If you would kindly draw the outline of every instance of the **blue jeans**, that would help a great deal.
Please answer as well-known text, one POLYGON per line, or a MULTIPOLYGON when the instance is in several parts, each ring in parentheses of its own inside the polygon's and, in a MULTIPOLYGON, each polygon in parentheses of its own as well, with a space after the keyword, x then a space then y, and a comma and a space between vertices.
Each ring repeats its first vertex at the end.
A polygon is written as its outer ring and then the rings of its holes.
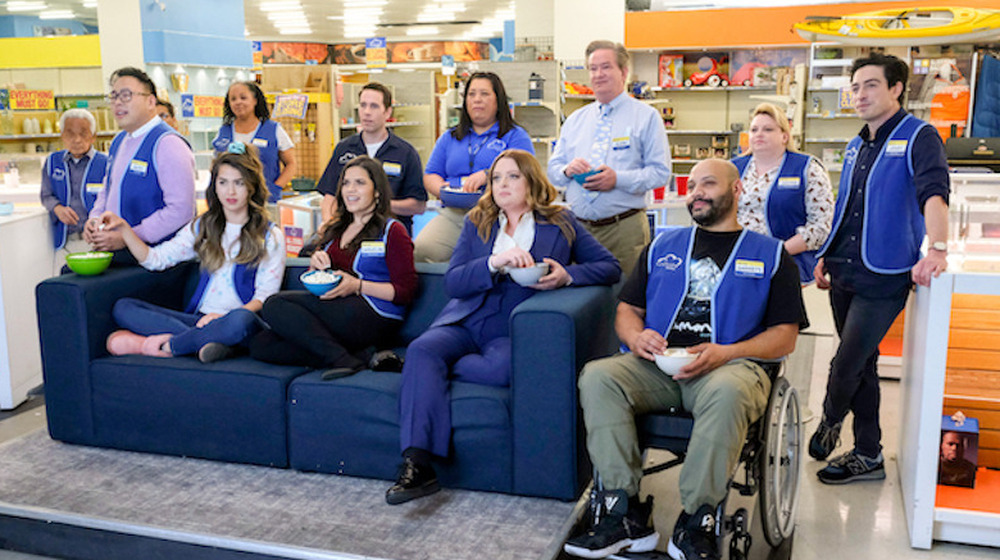
POLYGON ((841 422, 849 411, 854 415, 853 429, 855 440, 855 451, 868 457, 877 457, 881 450, 881 431, 879 423, 880 390, 877 369, 878 345, 904 306, 909 292, 905 290, 887 297, 867 297, 841 286, 835 281, 829 294, 836 328, 840 338, 840 343, 831 362, 826 395, 823 407, 823 422, 829 426, 841 422))
POLYGON ((194 354, 203 346, 211 342, 215 342, 230 346, 246 345, 247 341, 264 327, 263 321, 254 313, 241 307, 237 308, 199 328, 195 326, 203 314, 192 314, 161 307, 135 298, 122 298, 115 303, 112 312, 113 317, 117 324, 123 328, 141 335, 148 336, 156 334, 174 334, 169 343, 174 356, 194 354))

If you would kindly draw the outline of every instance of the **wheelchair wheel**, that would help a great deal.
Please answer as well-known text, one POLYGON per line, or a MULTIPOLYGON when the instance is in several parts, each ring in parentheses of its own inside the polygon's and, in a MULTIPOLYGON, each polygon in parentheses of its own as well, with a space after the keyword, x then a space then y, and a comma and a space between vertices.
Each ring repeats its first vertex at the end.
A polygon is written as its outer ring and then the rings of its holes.
POLYGON ((764 453, 760 455, 761 467, 760 505, 762 515, 761 519, 765 538, 772 547, 777 547, 793 533, 794 529, 800 472, 802 441, 800 410, 797 392, 784 377, 780 377, 775 380, 763 426, 764 453))

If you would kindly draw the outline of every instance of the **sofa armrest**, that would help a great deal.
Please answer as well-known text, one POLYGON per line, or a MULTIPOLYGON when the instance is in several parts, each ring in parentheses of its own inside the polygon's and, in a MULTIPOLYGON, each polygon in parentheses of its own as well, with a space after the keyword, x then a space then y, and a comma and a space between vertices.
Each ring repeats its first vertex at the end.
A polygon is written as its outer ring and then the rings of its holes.
POLYGON ((89 277, 67 274, 45 280, 36 287, 37 314, 50 434, 56 439, 78 442, 85 442, 94 436, 94 428, 90 405, 91 401, 90 362, 94 359, 106 355, 105 342, 108 335, 116 328, 111 313, 114 303, 122 297, 135 297, 160 305, 179 308, 190 280, 197 272, 197 263, 182 264, 162 272, 150 272, 135 266, 111 268, 101 275, 89 277))
POLYGON ((511 315, 512 363, 511 393, 514 436, 514 493, 574 499, 582 483, 588 475, 586 461, 577 460, 584 453, 576 384, 578 373, 587 361, 612 354, 618 345, 613 329, 614 301, 611 288, 599 286, 567 288, 538 294, 519 305, 511 315))

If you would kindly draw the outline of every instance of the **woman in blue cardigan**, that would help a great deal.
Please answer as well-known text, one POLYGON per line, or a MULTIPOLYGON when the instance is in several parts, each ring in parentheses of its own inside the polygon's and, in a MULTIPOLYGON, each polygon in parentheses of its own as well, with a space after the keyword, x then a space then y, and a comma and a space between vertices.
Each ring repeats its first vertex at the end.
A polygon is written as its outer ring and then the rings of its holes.
POLYGON ((387 503, 398 504, 436 492, 439 488, 431 461, 433 457, 447 458, 451 434, 450 402, 448 397, 450 380, 506 387, 510 383, 511 343, 508 329, 510 314, 517 305, 541 290, 551 290, 570 285, 614 284, 620 278, 620 266, 613 256, 577 222, 567 209, 552 204, 558 195, 534 156, 523 150, 506 150, 498 156, 489 170, 486 192, 466 218, 445 278, 445 289, 452 298, 426 332, 409 345, 403 370, 400 397, 401 446, 404 460, 395 484, 386 492, 387 503), (533 266, 538 262, 548 263, 549 269, 534 285, 523 286, 511 280, 508 270, 533 266))

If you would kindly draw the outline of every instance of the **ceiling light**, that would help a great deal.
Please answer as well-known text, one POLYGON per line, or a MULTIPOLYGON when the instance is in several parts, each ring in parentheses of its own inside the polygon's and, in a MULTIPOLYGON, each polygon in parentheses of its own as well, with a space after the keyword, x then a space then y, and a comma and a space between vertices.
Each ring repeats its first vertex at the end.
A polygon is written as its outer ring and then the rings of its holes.
POLYGON ((66 9, 62 9, 58 10, 49 10, 40 12, 38 15, 39 18, 48 20, 55 19, 73 19, 75 18, 74 14, 72 10, 66 9))
POLYGON ((13 0, 8 2, 6 7, 8 12, 32 11, 39 10, 44 10, 48 8, 47 4, 45 2, 37 1, 19 1, 13 0))
POLYGON ((437 35, 439 31, 438 27, 434 26, 423 26, 419 27, 411 27, 406 30, 406 35, 411 36, 428 36, 437 35))
POLYGON ((302 10, 301 4, 296 0, 277 0, 273 1, 269 1, 261 2, 259 6, 260 10, 266 12, 285 10, 302 10))
POLYGON ((82 5, 85 8, 92 9, 97 8, 98 4, 98 0, 83 0, 82 5))
POLYGON ((344 18, 359 17, 368 17, 381 16, 384 12, 383 8, 379 7, 363 7, 361 8, 353 8, 345 9, 344 14, 344 18))

